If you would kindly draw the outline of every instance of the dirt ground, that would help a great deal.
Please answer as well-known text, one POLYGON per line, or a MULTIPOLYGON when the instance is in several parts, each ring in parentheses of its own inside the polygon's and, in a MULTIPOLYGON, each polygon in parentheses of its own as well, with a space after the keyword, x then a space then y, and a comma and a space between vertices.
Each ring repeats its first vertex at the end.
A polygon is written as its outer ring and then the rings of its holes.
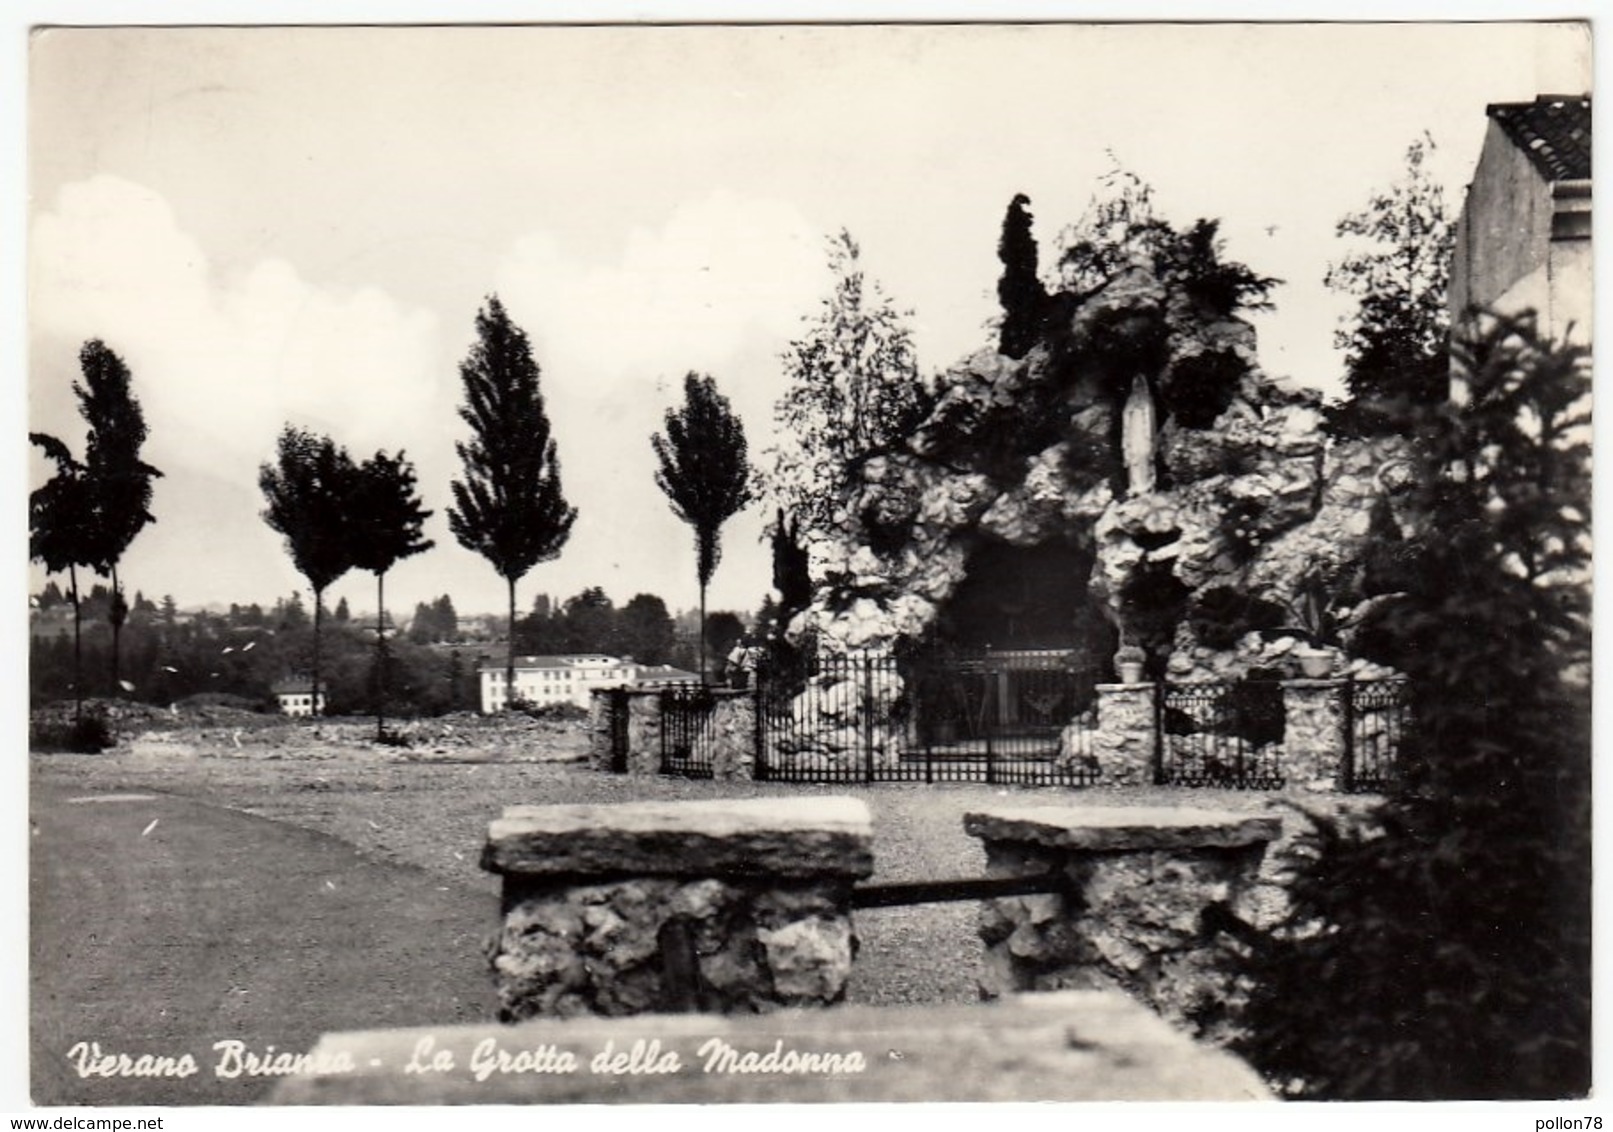
MULTIPOLYGON (((373 744, 374 720, 264 721, 220 709, 214 718, 126 720, 123 742, 101 755, 33 755, 32 773, 35 784, 107 791, 152 791, 195 799, 338 838, 373 862, 417 867, 467 891, 496 895, 498 882, 477 864, 488 823, 507 805, 766 796, 851 795, 865 800, 874 816, 876 877, 886 883, 979 875, 985 864, 980 844, 962 831, 963 812, 1011 797, 1033 804, 1178 805, 1260 811, 1274 804, 1270 795, 1235 791, 1090 788, 1082 791, 893 783, 870 786, 720 783, 600 774, 585 767, 586 723, 461 717, 418 724, 410 748, 373 744)), ((974 1001, 981 957, 973 903, 956 903, 867 911, 857 917, 861 947, 849 996, 853 1001, 887 1004, 974 1001)))

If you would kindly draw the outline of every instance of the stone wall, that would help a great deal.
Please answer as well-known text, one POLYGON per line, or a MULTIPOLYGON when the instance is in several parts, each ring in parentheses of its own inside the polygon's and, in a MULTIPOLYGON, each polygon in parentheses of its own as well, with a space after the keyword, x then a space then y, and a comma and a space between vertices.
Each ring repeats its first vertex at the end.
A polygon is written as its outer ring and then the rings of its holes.
POLYGON ((1126 785, 1144 785, 1153 783, 1156 752, 1156 688, 1151 685, 1110 685, 1099 685, 1097 692, 1097 729, 1092 741, 1094 757, 1107 782, 1126 785))
POLYGON ((1350 684, 1334 680, 1292 680, 1283 683, 1283 699, 1285 719, 1285 778, 1290 786, 1308 790, 1327 791, 1339 787, 1347 743, 1344 697, 1350 693, 1350 684))
POLYGON ((1195 1035, 1222 1043, 1232 1037, 1237 1011, 1246 991, 1237 976, 1229 941, 1214 929, 1214 917, 1225 912, 1252 923, 1258 873, 1267 845, 1282 835, 1279 818, 1203 810, 1077 807, 998 807, 965 815, 965 829, 985 843, 990 876, 1050 875, 1063 890, 983 902, 979 931, 987 949, 982 994, 989 997, 1022 990, 1116 989, 1125 991, 1195 1035))
MULTIPOLYGON (((663 690, 656 688, 595 689, 592 694, 589 724, 589 761, 594 770, 613 772, 617 766, 613 748, 612 714, 615 704, 624 702, 627 713, 626 752, 621 765, 625 774, 658 775, 662 768, 663 690)), ((721 689, 706 689, 712 703, 710 721, 700 738, 699 755, 710 761, 713 779, 753 779, 756 747, 755 697, 753 693, 721 689)))
POLYGON ((503 877, 503 923, 489 954, 505 1021, 541 1015, 628 1014, 675 1008, 725 1013, 833 1003, 842 1000, 856 944, 850 917, 851 886, 872 871, 870 816, 863 802, 845 798, 794 798, 584 806, 515 806, 490 825, 482 867, 503 877))
POLYGON ((310 1059, 330 1072, 288 1078, 278 1083, 270 1103, 360 1105, 679 1103, 1233 1101, 1272 1099, 1252 1068, 1224 1051, 1193 1042, 1135 1003, 1112 991, 1024 995, 993 1003, 924 1008, 863 1006, 762 1017, 650 1016, 608 1019, 536 1020, 517 1026, 454 1026, 325 1035, 310 1059))

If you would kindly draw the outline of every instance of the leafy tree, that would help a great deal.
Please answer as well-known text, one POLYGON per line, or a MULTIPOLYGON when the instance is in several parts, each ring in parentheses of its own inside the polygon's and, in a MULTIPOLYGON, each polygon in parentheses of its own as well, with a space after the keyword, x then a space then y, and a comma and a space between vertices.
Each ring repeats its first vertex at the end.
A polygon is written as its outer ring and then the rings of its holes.
POLYGON ((1105 175, 1082 217, 1062 233, 1058 273, 1063 289, 1084 299, 1103 289, 1129 268, 1141 267, 1152 272, 1165 284, 1204 308, 1200 316, 1228 317, 1239 311, 1270 309, 1269 294, 1281 281, 1258 275, 1243 264, 1223 258, 1218 220, 1200 219, 1185 229, 1178 229, 1155 211, 1152 187, 1134 174, 1117 166, 1105 175))
POLYGON ((703 619, 703 640, 709 643, 716 660, 716 676, 719 680, 726 679, 727 657, 746 635, 746 625, 737 613, 729 611, 716 611, 703 619))
POLYGON ((76 570, 80 565, 110 576, 112 584, 105 612, 112 629, 111 685, 115 695, 119 688, 120 637, 128 612, 117 574, 118 564, 131 542, 151 519, 152 480, 162 474, 139 458, 147 433, 143 413, 130 387, 131 376, 124 362, 98 338, 85 342, 79 356, 82 380, 73 384, 80 415, 88 425, 85 460, 78 462, 63 441, 40 432, 29 437, 56 465, 56 475, 30 497, 31 554, 51 571, 68 570, 75 608, 75 638, 81 633, 76 570))
POLYGON ((438 640, 451 640, 458 638, 458 616, 449 594, 442 594, 433 605, 438 640))
POLYGON ((333 613, 333 618, 335 622, 345 625, 350 621, 351 617, 350 607, 345 596, 338 600, 338 604, 333 613))
POLYGON ((69 581, 67 597, 73 608, 73 687, 75 706, 75 726, 83 725, 82 636, 82 605, 77 573, 79 566, 94 568, 98 563, 98 541, 92 492, 85 467, 74 458, 64 443, 46 434, 30 432, 30 438, 56 465, 56 471, 44 484, 29 495, 30 560, 41 562, 50 573, 67 572, 69 581))
POLYGON ((282 630, 303 628, 309 624, 309 618, 300 593, 294 591, 289 598, 277 598, 274 615, 274 623, 282 630))
POLYGON ((1386 190, 1373 195, 1365 210, 1345 216, 1337 225, 1337 236, 1354 240, 1357 245, 1325 274, 1326 285, 1359 300, 1335 335, 1335 345, 1345 352, 1347 398, 1327 415, 1330 432, 1341 437, 1384 435, 1398 427, 1402 419, 1387 402, 1403 399, 1425 405, 1441 403, 1449 393, 1449 321, 1447 304, 1450 266, 1454 251, 1454 226, 1446 210, 1442 189, 1425 167, 1437 147, 1427 134, 1407 148, 1405 175, 1386 190))
POLYGON ((587 588, 566 601, 562 611, 564 639, 564 651, 614 653, 619 651, 620 640, 614 603, 600 586, 587 588))
POLYGON ((497 297, 491 297, 476 319, 478 340, 459 369, 466 399, 458 414, 473 432, 472 440, 455 443, 466 477, 450 484, 455 504, 447 511, 450 528, 461 545, 485 557, 507 582, 509 641, 505 686, 514 688, 516 583, 536 564, 559 556, 578 512, 563 497, 557 451, 539 386, 540 374, 525 333, 511 322, 497 297))
POLYGON ((655 595, 641 593, 633 597, 619 612, 623 652, 644 664, 664 664, 670 659, 674 644, 674 623, 663 599, 655 595))
POLYGON ((655 478, 677 516, 692 528, 696 545, 702 631, 700 674, 704 680, 706 665, 705 613, 707 588, 720 558, 720 527, 751 500, 749 465, 744 431, 727 398, 718 393, 713 378, 690 373, 685 378, 685 400, 682 408, 665 413, 666 434, 652 434, 651 443, 660 465, 655 478))
POLYGON ((769 450, 770 466, 763 476, 765 493, 799 525, 802 534, 832 529, 835 504, 848 490, 857 467, 869 457, 889 450, 922 421, 933 397, 918 373, 910 332, 903 318, 875 282, 866 278, 857 243, 845 230, 829 242, 834 288, 803 337, 790 343, 783 357, 789 388, 774 408, 779 444, 769 450))
POLYGON ((1493 320, 1454 352, 1472 393, 1464 407, 1401 404, 1394 423, 1418 441, 1403 508, 1412 520, 1402 593, 1381 603, 1376 621, 1357 636, 1409 676, 1410 721, 1401 745, 1401 780, 1370 822, 1311 817, 1313 829, 1298 842, 1289 921, 1272 942, 1255 950, 1251 970, 1258 987, 1249 1016, 1248 1054, 1265 1072, 1317 1096, 1369 1099, 1487 1099, 1584 1095, 1590 1083, 1590 812, 1588 360, 1582 350, 1545 343, 1529 318, 1493 320))
POLYGON ((353 517, 350 532, 354 541, 353 558, 355 567, 375 574, 377 587, 376 655, 375 664, 377 741, 384 739, 384 708, 387 689, 386 665, 387 661, 384 590, 384 576, 397 562, 430 549, 435 544, 421 535, 421 527, 432 512, 423 509, 416 488, 416 473, 402 451, 392 457, 381 451, 358 468, 350 505, 353 517))
POLYGON ((112 629, 112 687, 115 695, 119 688, 120 637, 129 612, 118 577, 118 565, 125 551, 142 529, 151 521, 152 481, 163 474, 139 458, 148 433, 142 410, 130 387, 132 377, 122 359, 99 339, 86 342, 79 355, 84 381, 74 386, 88 430, 85 467, 93 498, 97 539, 100 545, 97 555, 111 579, 109 619, 112 629))
POLYGON ((349 527, 352 518, 351 498, 358 474, 350 455, 331 440, 288 425, 279 436, 276 463, 260 467, 259 482, 268 504, 262 516, 267 524, 283 536, 295 567, 308 580, 314 595, 312 689, 316 715, 320 701, 320 639, 324 590, 354 566, 354 544, 349 527))
POLYGON ((1032 231, 1033 218, 1028 209, 1030 199, 1021 193, 1015 195, 1005 215, 998 250, 1004 270, 998 284, 998 293, 1003 311, 998 351, 1009 358, 1022 359, 1040 337, 1049 297, 1038 275, 1038 250, 1032 231))

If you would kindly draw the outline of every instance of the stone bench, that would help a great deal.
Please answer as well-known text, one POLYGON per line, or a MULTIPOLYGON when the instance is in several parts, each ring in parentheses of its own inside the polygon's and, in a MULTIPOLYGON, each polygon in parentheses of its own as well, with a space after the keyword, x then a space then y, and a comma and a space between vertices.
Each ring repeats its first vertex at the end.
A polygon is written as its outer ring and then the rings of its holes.
POLYGON ((513 806, 490 825, 481 865, 503 877, 503 925, 490 954, 503 1019, 695 1009, 726 1013, 834 1003, 842 999, 856 944, 849 911, 852 885, 873 872, 871 820, 866 806, 856 799, 828 797, 552 806, 513 806))
POLYGON ((1217 926, 1246 918, 1266 847, 1283 833, 1280 817, 1209 810, 1132 807, 1002 806, 965 814, 965 830, 984 841, 989 876, 1046 876, 1051 890, 1045 894, 1004 897, 982 903, 980 934, 987 947, 982 992, 988 996, 1026 990, 1120 988, 1196 1035, 1226 1041, 1241 992, 1229 943, 1217 926))
POLYGON ((932 1007, 841 1007, 831 1011, 785 1011, 764 1016, 647 1015, 630 1018, 539 1019, 514 1026, 480 1025, 326 1035, 311 1052, 326 1074, 286 1078, 276 1086, 269 1103, 357 1105, 830 1102, 1239 1101, 1272 1099, 1256 1073, 1226 1052, 1195 1043, 1134 1001, 1112 992, 1066 992, 1017 996, 990 1004, 932 1007))

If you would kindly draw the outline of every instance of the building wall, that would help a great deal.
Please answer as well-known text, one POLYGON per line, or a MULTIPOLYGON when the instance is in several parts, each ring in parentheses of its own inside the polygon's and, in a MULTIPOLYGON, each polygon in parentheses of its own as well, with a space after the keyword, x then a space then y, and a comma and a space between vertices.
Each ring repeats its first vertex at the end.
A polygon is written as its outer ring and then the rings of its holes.
MULTIPOLYGON (((313 714, 311 692, 276 693, 280 711, 284 714, 290 716, 305 717, 313 714)), ((325 696, 322 692, 319 698, 322 712, 325 702, 325 696)))
POLYGON ((1556 213, 1548 263, 1549 280, 1548 289, 1550 315, 1546 328, 1553 339, 1564 339, 1584 345, 1591 345, 1594 315, 1592 242, 1590 236, 1590 210, 1589 187, 1587 183, 1565 182, 1555 186, 1556 213))
POLYGON ((1553 207, 1551 187, 1499 125, 1491 120, 1458 225, 1449 296, 1454 326, 1469 307, 1507 307, 1514 301, 1526 301, 1543 310, 1549 300, 1545 276, 1551 239, 1553 207))
MULTIPOLYGON (((586 709, 591 706, 591 694, 594 689, 636 684, 646 679, 645 669, 638 665, 601 656, 583 658, 566 665, 535 667, 517 665, 515 672, 515 693, 529 705, 540 706, 567 703, 586 709)), ((481 670, 481 710, 485 713, 501 711, 507 706, 504 666, 481 670)))

